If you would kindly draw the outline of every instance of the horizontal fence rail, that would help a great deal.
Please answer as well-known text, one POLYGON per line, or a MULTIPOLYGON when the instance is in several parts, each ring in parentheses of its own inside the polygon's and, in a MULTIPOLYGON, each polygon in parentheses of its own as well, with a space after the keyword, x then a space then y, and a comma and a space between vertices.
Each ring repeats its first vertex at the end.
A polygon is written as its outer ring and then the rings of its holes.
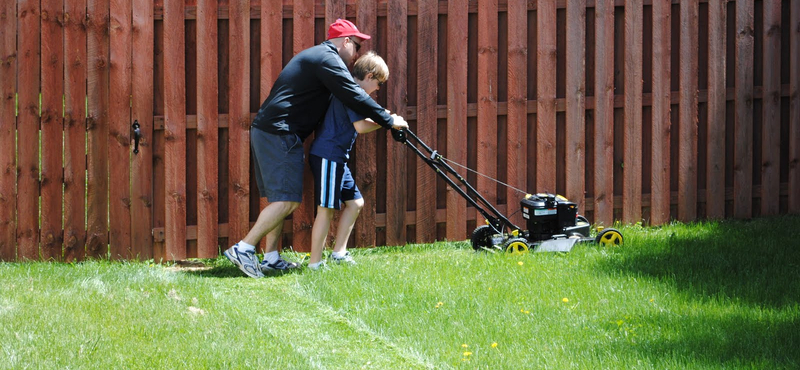
MULTIPOLYGON (((281 69, 293 55, 324 40, 328 24, 345 16, 373 37, 363 45, 385 57, 391 77, 375 97, 378 103, 405 117, 420 138, 447 158, 478 191, 515 223, 522 224, 519 202, 526 192, 558 192, 578 204, 580 212, 598 226, 618 222, 657 225, 676 220, 743 218, 800 212, 800 2, 785 0, 741 1, 721 0, 472 0, 468 1, 306 0, 261 1, 0 0, 0 260, 79 260, 93 258, 177 260, 194 257, 213 257, 245 235, 267 201, 259 198, 250 160, 249 125, 281 69)), ((467 239, 483 217, 413 154, 382 131, 359 136, 350 165, 366 201, 350 242, 356 247, 467 239)), ((310 181, 305 181, 305 203, 284 222, 281 246, 308 252, 314 213, 310 181)))

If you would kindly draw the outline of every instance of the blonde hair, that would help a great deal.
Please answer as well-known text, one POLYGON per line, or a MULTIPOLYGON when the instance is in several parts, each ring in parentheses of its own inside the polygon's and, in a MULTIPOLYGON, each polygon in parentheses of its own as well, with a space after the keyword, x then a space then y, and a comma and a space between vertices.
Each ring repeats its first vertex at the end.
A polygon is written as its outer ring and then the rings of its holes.
POLYGON ((373 51, 369 51, 361 56, 355 63, 353 69, 353 76, 358 79, 363 81, 369 73, 372 73, 373 77, 382 83, 388 79, 389 75, 389 70, 387 65, 383 59, 373 51))

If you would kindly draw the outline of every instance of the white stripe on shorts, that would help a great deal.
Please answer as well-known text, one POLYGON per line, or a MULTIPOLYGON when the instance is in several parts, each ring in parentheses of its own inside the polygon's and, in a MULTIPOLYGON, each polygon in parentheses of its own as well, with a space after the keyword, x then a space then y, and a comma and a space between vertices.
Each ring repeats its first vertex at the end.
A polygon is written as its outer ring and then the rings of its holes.
POLYGON ((322 189, 321 190, 321 206, 327 208, 336 208, 333 204, 335 200, 336 172, 336 163, 323 158, 322 157, 321 174, 320 181, 322 189))

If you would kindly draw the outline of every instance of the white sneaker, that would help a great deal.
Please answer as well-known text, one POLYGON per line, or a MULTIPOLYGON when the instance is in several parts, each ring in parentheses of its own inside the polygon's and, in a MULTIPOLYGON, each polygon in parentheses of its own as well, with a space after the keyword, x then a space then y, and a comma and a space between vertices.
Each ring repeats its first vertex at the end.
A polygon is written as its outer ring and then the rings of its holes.
POLYGON ((311 270, 315 271, 322 270, 326 268, 327 268, 326 263, 323 259, 318 266, 312 266, 310 263, 307 267, 311 270))
POLYGON ((227 258, 243 272, 247 275, 254 278, 260 278, 264 276, 260 268, 259 263, 254 250, 250 251, 243 251, 238 248, 238 242, 224 252, 225 257, 227 258))
POLYGON ((335 254, 331 253, 329 257, 333 262, 338 263, 344 263, 352 265, 355 265, 356 263, 349 252, 348 250, 343 257, 337 257, 335 254))

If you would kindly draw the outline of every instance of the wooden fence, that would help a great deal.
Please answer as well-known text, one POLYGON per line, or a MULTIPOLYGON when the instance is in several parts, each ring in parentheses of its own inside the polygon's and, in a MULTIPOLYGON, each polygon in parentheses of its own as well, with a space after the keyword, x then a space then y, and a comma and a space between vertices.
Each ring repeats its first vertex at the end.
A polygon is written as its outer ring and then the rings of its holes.
MULTIPOLYGON (((249 159, 249 123, 284 64, 296 53, 323 40, 328 24, 340 16, 350 19, 374 38, 365 44, 387 59, 392 76, 377 96, 380 104, 406 117, 422 139, 454 163, 474 170, 481 175, 456 166, 485 197, 520 224, 519 191, 561 193, 575 202, 594 224, 631 223, 660 224, 671 221, 800 213, 800 1, 653 0, 472 0, 468 1, 304 0, 185 0, 0 0, 0 260, 45 259, 73 261, 89 257, 177 259, 212 256, 244 236, 264 205, 258 197, 249 159), (138 124, 141 140, 135 145, 134 123, 138 124)), ((352 238, 358 246, 465 239, 483 218, 412 154, 381 131, 359 137, 351 166, 367 202, 352 238)), ((308 251, 314 209, 308 200, 284 223, 282 245, 308 251)))

